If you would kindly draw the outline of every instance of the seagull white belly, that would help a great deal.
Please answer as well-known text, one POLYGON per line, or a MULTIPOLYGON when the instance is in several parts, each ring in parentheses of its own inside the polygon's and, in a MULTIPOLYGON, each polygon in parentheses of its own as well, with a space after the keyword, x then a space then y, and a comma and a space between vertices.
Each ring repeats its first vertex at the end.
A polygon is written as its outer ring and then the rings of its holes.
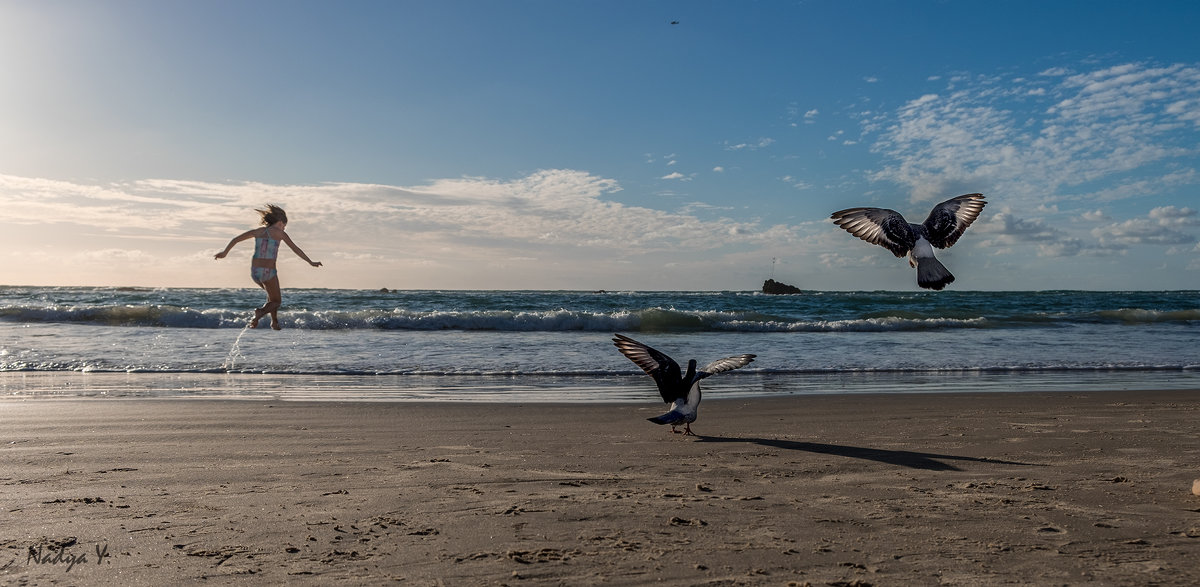
POLYGON ((691 423, 697 419, 697 406, 689 405, 683 400, 677 400, 672 411, 677 414, 682 422, 691 423))

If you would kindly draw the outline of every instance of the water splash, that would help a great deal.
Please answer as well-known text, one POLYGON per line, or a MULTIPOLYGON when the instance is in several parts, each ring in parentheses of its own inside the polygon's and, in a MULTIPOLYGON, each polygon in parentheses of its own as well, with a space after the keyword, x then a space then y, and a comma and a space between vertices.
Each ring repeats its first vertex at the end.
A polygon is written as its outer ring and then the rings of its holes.
POLYGON ((238 358, 245 358, 240 349, 240 341, 245 334, 250 328, 248 322, 239 333, 232 345, 228 354, 225 360, 222 364, 221 369, 227 371, 232 371, 238 358))

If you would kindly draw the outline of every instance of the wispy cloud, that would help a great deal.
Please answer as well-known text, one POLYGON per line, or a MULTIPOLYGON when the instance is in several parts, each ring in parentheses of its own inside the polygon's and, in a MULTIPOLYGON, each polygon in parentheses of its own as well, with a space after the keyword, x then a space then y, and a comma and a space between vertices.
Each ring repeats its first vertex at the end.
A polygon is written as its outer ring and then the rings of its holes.
MULTIPOLYGON (((1106 224, 1092 228, 1085 239, 1068 231, 1062 226, 1037 218, 1020 217, 1007 207, 1001 209, 973 228, 987 237, 979 245, 985 248, 998 249, 1024 244, 1036 245, 1038 255, 1048 257, 1066 257, 1080 255, 1102 256, 1120 253, 1138 245, 1190 245, 1198 240, 1196 235, 1188 232, 1186 228, 1200 226, 1200 218, 1195 210, 1168 206, 1153 209, 1145 216, 1106 224)), ((1109 218, 1098 211, 1084 212, 1082 218, 1091 221, 1103 221, 1109 218)))
POLYGON ((790 175, 780 177, 780 181, 781 181, 797 189, 803 190, 810 189, 814 186, 810 183, 799 179, 790 175))
POLYGON ((338 262, 329 266, 363 264, 455 267, 467 272, 496 263, 524 259, 539 263, 579 264, 575 251, 589 259, 613 259, 650 254, 694 255, 727 247, 744 247, 793 240, 793 229, 728 219, 702 220, 688 211, 704 211, 704 204, 692 203, 681 213, 624 205, 612 199, 622 189, 616 181, 573 170, 544 170, 514 180, 472 177, 438 180, 415 186, 336 183, 313 185, 273 185, 257 183, 216 183, 149 180, 102 186, 0 175, 0 208, 7 211, 0 224, 39 226, 38 232, 95 233, 93 257, 152 266, 170 256, 212 254, 233 236, 255 225, 253 208, 276 201, 290 212, 289 230, 315 258, 338 262), (119 247, 111 243, 149 240, 155 244, 119 247))
POLYGON ((1163 66, 1141 63, 1127 63, 1109 67, 1088 69, 1050 68, 1034 76, 956 74, 943 91, 916 97, 893 112, 862 118, 862 128, 885 163, 868 177, 875 181, 897 184, 908 191, 913 202, 935 201, 963 193, 983 192, 991 196, 992 205, 974 229, 986 236, 981 246, 1005 252, 1022 247, 1041 257, 1102 256, 1124 253, 1137 246, 1185 247, 1197 241, 1194 209, 1162 206, 1135 218, 1107 213, 1096 206, 1120 203, 1127 209, 1140 199, 1152 203, 1163 193, 1179 194, 1200 185, 1200 145, 1196 144, 1197 109, 1192 106, 1200 103, 1200 66, 1178 64, 1163 66))
POLYGON ((1148 215, 1150 219, 1156 221, 1163 226, 1200 226, 1200 214, 1194 209, 1186 207, 1181 208, 1173 206, 1167 206, 1157 207, 1151 210, 1148 215))
MULTIPOLYGON (((1121 179, 1123 174, 1138 173, 1141 191, 1173 179, 1152 166, 1173 160, 1191 164, 1197 152, 1193 134, 1180 131, 1200 124, 1194 110, 1187 107, 1200 99, 1200 67, 1181 65, 1158 67, 1134 62, 1083 73, 1073 73, 1061 68, 1046 70, 1032 79, 999 76, 958 79, 943 93, 923 95, 896 111, 874 143, 873 150, 884 155, 888 163, 871 178, 907 186, 914 201, 930 200, 961 191, 989 190, 1005 194, 1007 198, 1030 203, 1067 198, 1066 188, 1079 188, 1101 179, 1121 179)), ((1193 178, 1194 169, 1174 172, 1193 178)), ((1134 190, 1126 196, 1145 195, 1134 190)))
POLYGON ((1090 233, 1101 242, 1125 246, 1146 244, 1159 245, 1188 245, 1197 242, 1197 237, 1185 231, 1186 227, 1200 226, 1200 222, 1196 210, 1171 206, 1153 208, 1146 217, 1132 219, 1095 228, 1090 233))
POLYGON ((1122 245, 1114 246, 1107 243, 1086 241, 1070 233, 1059 226, 1050 223, 1040 218, 1027 218, 1016 215, 1011 209, 1003 208, 971 229, 983 234, 986 238, 979 243, 979 247, 1005 254, 1011 253, 1014 246, 1029 245, 1033 247, 1036 255, 1042 257, 1070 257, 1079 255, 1106 256, 1121 252, 1128 247, 1122 245))
POLYGON ((772 145, 776 139, 764 137, 754 142, 746 142, 734 144, 726 143, 725 149, 731 151, 747 150, 752 151, 762 149, 772 145))
POLYGON ((1149 219, 1135 218, 1103 227, 1093 229, 1092 234, 1102 243, 1114 243, 1118 245, 1137 245, 1142 244, 1171 245, 1190 244, 1196 242, 1196 237, 1177 230, 1165 227, 1149 219))

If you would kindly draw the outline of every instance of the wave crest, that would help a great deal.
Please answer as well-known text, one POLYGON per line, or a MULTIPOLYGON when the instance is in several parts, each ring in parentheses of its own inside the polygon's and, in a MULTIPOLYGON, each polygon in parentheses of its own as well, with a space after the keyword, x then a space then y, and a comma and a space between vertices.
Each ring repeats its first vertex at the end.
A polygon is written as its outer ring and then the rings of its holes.
MULTIPOLYGON (((1093 311, 1079 314, 1047 313, 988 314, 956 310, 933 311, 893 310, 865 312, 850 318, 788 317, 753 311, 686 309, 658 306, 639 309, 578 310, 563 307, 543 310, 413 310, 407 309, 319 310, 285 307, 280 315, 287 327, 316 330, 435 330, 557 332, 580 331, 681 332, 873 332, 1003 328, 1032 328, 1079 323, 1162 324, 1200 322, 1200 309, 1156 310, 1133 308, 1093 311)), ((242 328, 250 318, 250 311, 224 308, 200 309, 185 306, 154 304, 84 306, 80 307, 16 305, 0 308, 0 320, 19 323, 77 323, 124 327, 201 328, 242 328)))
MULTIPOLYGON (((617 310, 606 312, 579 311, 562 308, 542 311, 490 310, 466 311, 359 310, 355 311, 313 310, 283 311, 281 317, 289 327, 314 330, 435 330, 557 332, 573 331, 694 332, 717 331, 771 332, 898 331, 987 327, 986 318, 941 318, 886 316, 843 320, 799 320, 753 312, 694 310, 655 307, 641 310, 617 310)), ((198 328, 242 328, 248 318, 248 312, 217 309, 204 310, 164 305, 122 305, 81 308, 61 308, 12 307, 0 309, 0 320, 15 322, 63 322, 128 327, 198 328)))

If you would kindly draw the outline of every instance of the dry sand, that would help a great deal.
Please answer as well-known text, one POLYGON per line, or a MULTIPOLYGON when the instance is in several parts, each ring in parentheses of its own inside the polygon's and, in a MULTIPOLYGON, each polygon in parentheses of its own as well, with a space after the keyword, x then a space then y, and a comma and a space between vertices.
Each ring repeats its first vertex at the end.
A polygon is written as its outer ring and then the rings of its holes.
POLYGON ((1200 584, 1200 500, 1190 489, 1200 472, 1200 391, 1061 393, 829 396, 705 401, 692 439, 646 422, 660 405, 558 405, 305 403, 222 400, 53 400, 0 402, 0 584, 381 584, 396 581, 414 585, 547 584, 787 585, 1200 584))

